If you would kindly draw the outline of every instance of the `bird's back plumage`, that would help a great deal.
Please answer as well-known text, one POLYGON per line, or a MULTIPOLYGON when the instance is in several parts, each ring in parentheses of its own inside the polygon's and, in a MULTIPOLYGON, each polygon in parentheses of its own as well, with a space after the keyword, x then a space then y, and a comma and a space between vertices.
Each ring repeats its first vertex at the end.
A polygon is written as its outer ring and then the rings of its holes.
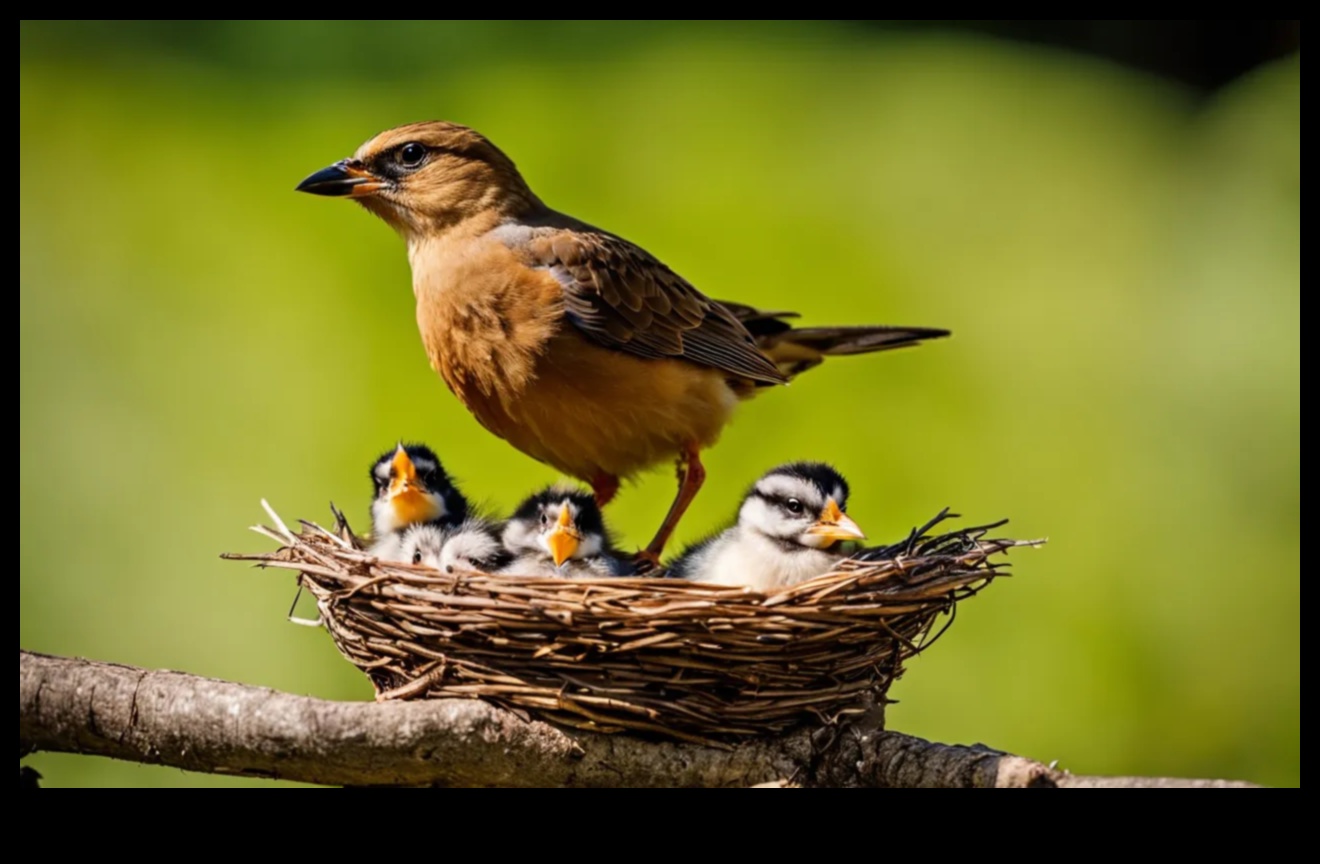
POLYGON ((514 225, 501 226, 499 236, 520 252, 529 266, 547 270, 562 286, 565 317, 574 328, 600 345, 648 359, 681 359, 760 382, 777 383, 784 379, 757 347, 754 339, 728 309, 707 297, 640 246, 561 214, 549 212, 521 231, 514 225))

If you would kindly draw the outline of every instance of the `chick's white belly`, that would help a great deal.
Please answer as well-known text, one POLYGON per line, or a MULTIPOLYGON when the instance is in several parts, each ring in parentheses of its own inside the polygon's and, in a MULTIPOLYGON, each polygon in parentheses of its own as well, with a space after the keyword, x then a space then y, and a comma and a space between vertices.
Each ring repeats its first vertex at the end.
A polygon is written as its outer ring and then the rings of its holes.
POLYGON ((555 566, 552 560, 529 555, 518 558, 499 572, 503 575, 537 577, 577 578, 601 578, 616 575, 617 568, 612 565, 612 561, 602 556, 583 561, 579 560, 568 561, 562 569, 555 566))
POLYGON ((801 547, 788 551, 766 538, 735 536, 716 543, 696 566, 691 578, 695 581, 717 584, 747 586, 759 591, 798 583, 828 572, 840 558, 837 554, 801 547))

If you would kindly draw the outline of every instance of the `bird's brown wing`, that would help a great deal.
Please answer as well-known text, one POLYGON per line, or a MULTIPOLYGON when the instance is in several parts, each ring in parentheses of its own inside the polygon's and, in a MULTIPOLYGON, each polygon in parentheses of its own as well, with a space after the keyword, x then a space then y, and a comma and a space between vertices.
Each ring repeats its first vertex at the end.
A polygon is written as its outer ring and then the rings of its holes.
POLYGON ((715 302, 724 307, 759 341, 761 337, 778 335, 791 329, 793 325, 784 319, 800 318, 800 313, 789 311, 776 311, 762 310, 752 306, 732 301, 715 300, 715 302))
POLYGON ((639 246, 602 231, 564 229, 536 232, 521 245, 533 266, 545 268, 563 285, 567 317, 578 330, 600 344, 647 358, 680 358, 763 383, 780 383, 787 379, 759 349, 752 334, 727 307, 707 297, 639 246))

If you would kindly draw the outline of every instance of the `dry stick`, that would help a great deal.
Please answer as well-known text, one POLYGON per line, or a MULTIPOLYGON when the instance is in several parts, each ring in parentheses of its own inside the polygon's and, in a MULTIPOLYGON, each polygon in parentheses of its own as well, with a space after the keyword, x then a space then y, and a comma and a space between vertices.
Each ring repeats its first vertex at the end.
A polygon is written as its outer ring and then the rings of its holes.
POLYGON ((866 731, 860 725, 804 729, 779 738, 747 740, 730 749, 565 730, 472 699, 373 703, 332 702, 170 671, 154 671, 110 663, 56 657, 20 650, 20 756, 39 751, 78 752, 197 771, 348 785, 669 786, 833 785, 844 786, 1250 786, 1237 781, 1077 777, 1034 761, 984 748, 940 745, 897 733, 866 731))

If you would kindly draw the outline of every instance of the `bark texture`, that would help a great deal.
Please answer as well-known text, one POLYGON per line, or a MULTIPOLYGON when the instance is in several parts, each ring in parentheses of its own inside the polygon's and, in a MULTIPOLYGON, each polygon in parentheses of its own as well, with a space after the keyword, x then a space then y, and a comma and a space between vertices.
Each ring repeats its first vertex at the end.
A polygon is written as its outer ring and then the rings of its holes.
POLYGON ((983 746, 949 746, 879 729, 880 712, 852 725, 804 730, 780 737, 747 741, 729 749, 567 730, 473 700, 431 700, 372 703, 333 702, 182 673, 20 651, 20 757, 36 751, 77 752, 197 771, 341 785, 544 786, 851 786, 912 787, 1249 786, 1235 781, 1076 776, 983 746))

